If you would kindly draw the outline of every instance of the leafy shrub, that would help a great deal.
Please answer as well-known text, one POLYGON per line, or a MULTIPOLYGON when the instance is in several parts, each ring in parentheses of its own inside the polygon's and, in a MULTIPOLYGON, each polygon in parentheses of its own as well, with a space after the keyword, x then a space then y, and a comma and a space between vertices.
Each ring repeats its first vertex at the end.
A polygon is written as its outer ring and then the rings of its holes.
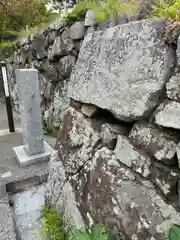
POLYGON ((170 228, 169 233, 169 238, 168 236, 169 240, 180 240, 180 226, 179 226, 175 224, 170 228))
POLYGON ((1 42, 0 45, 0 49, 9 48, 13 47, 14 45, 14 43, 12 42, 1 42))
POLYGON ((84 2, 79 2, 73 11, 66 16, 66 20, 68 24, 72 24, 73 22, 78 21, 84 20, 87 10, 91 9, 94 13, 98 22, 103 22, 108 21, 111 17, 115 17, 120 16, 126 13, 131 13, 129 14, 135 13, 137 9, 139 6, 139 0, 121 1, 115 0, 97 1, 93 1, 89 0, 84 2))
POLYGON ((0 60, 5 60, 3 59, 12 55, 16 48, 17 47, 16 42, 1 42, 0 45, 0 60))
POLYGON ((104 7, 105 8, 104 10, 106 13, 107 19, 111 19, 109 18, 113 17, 117 18, 115 17, 121 16, 127 13, 132 14, 136 12, 139 6, 140 2, 139 0, 124 1, 112 0, 108 0, 104 7))
POLYGON ((58 216, 57 212, 52 209, 45 207, 42 210, 43 217, 44 221, 43 228, 41 234, 41 235, 49 240, 68 240, 68 234, 64 226, 63 220, 58 216))
POLYGON ((110 240, 112 239, 112 235, 105 226, 98 224, 100 225, 93 225, 90 229, 86 229, 78 230, 76 231, 73 237, 73 240, 110 240))
POLYGON ((88 9, 88 2, 82 2, 76 5, 76 6, 71 13, 70 13, 66 16, 64 18, 68 25, 70 25, 77 21, 81 21, 84 20, 86 12, 88 9))
POLYGON ((55 137, 57 137, 58 129, 59 131, 59 126, 55 127, 53 124, 53 120, 51 118, 47 120, 44 120, 43 122, 43 126, 44 134, 49 136, 57 138, 55 137))
MULTIPOLYGON (((64 223, 62 219, 57 213, 56 211, 50 208, 44 207, 42 210, 43 217, 44 221, 43 228, 41 234, 41 235, 49 240, 68 240, 69 233, 70 231, 66 230, 64 223)), ((100 224, 94 225, 89 229, 82 229, 70 232, 74 234, 70 237, 70 239, 75 240, 113 240, 112 235, 106 226, 100 224)), ((64 211, 62 211, 63 215, 64 211)))
POLYGON ((153 14, 153 17, 160 19, 175 20, 180 21, 180 0, 176 0, 171 3, 167 0, 160 0, 159 3, 154 6, 153 14))

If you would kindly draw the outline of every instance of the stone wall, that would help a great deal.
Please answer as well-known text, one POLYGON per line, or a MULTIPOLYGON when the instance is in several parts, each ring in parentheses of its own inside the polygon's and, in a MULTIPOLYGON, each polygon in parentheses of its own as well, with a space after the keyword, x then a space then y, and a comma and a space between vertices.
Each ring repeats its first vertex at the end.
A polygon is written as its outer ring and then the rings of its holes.
MULTIPOLYGON (((17 88, 15 76, 15 69, 20 68, 35 68, 39 70, 39 74, 40 80, 42 113, 45 119, 50 118, 53 120, 54 125, 60 125, 62 117, 60 116, 68 106, 69 101, 66 95, 70 75, 78 56, 79 51, 82 41, 87 33, 99 30, 104 30, 115 24, 113 20, 103 24, 101 23, 97 23, 94 13, 89 10, 84 21, 76 22, 69 27, 64 21, 57 20, 47 28, 49 29, 41 30, 37 35, 33 35, 21 40, 16 49, 9 57, 4 58, 7 63, 12 99, 15 111, 19 111, 18 89, 17 88)), ((136 20, 137 16, 133 17, 129 15, 119 18, 119 23, 121 23, 136 20)))
POLYGON ((46 196, 47 204, 54 204, 58 210, 64 199, 67 206, 67 215, 74 219, 74 224, 78 227, 98 222, 107 223, 117 239, 128 240, 165 240, 172 222, 180 224, 179 204, 180 156, 180 64, 180 38, 173 39, 173 43, 169 46, 165 41, 167 22, 151 20, 138 20, 139 16, 125 15, 119 19, 116 27, 113 19, 104 24, 97 24, 92 12, 88 11, 84 22, 77 22, 70 26, 59 20, 46 30, 41 32, 35 37, 30 37, 21 42, 17 50, 7 59, 11 90, 15 109, 18 110, 17 88, 14 76, 14 69, 34 67, 39 70, 42 101, 42 110, 45 118, 48 116, 53 117, 54 124, 62 123, 58 135, 56 146, 59 155, 52 157, 46 196))
POLYGON ((14 107, 16 111, 19 111, 18 89, 17 88, 15 76, 15 69, 20 68, 35 68, 39 70, 40 85, 41 93, 41 103, 43 115, 46 117, 53 117, 54 124, 59 124, 59 117, 68 105, 68 100, 66 96, 67 86, 72 68, 75 64, 78 54, 81 41, 84 37, 85 31, 83 23, 76 23, 71 28, 61 21, 57 21, 47 29, 34 36, 30 36, 26 39, 22 40, 16 50, 6 61, 8 62, 8 73, 10 81, 11 93, 14 107))
POLYGON ((81 217, 76 218, 75 223, 83 221, 86 226, 99 222, 107 223, 117 239, 128 240, 162 240, 167 239, 168 230, 173 223, 180 224, 179 204, 180 156, 180 91, 179 84, 180 78, 179 55, 180 36, 174 45, 168 45, 165 41, 167 22, 156 20, 142 20, 120 25, 101 31, 90 33, 83 41, 76 64, 72 72, 68 86, 68 96, 71 104, 64 114, 63 125, 59 132, 56 145, 59 155, 51 159, 49 180, 47 186, 47 201, 58 207, 65 193, 67 206, 71 202, 70 213, 75 211, 71 209, 77 208, 81 217), (67 183, 72 187, 73 199, 67 189, 67 183))

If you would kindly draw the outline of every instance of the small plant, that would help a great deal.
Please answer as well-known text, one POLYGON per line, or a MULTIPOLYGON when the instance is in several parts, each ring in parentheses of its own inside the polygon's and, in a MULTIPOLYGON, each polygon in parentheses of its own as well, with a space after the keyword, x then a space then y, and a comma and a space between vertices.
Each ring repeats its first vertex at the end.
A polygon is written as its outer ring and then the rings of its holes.
POLYGON ((88 10, 87 6, 88 8, 88 2, 83 2, 76 5, 76 6, 71 13, 67 14, 68 15, 64 17, 65 22, 69 25, 70 25, 77 21, 83 21, 85 17, 86 11, 88 10))
POLYGON ((52 120, 50 119, 46 120, 43 121, 43 126, 44 134, 49 136, 54 137, 56 138, 57 136, 58 131, 59 127, 57 127, 59 126, 55 127, 52 120))
POLYGON ((93 225, 90 229, 86 229, 78 230, 76 231, 73 237, 73 240, 112 240, 112 236, 110 232, 108 231, 107 227, 104 226, 100 224, 98 225, 93 225))
MULTIPOLYGON (((96 224, 91 227, 92 228, 86 229, 79 229, 74 231, 74 229, 67 229, 64 222, 62 218, 56 211, 51 208, 45 207, 44 206, 42 210, 43 220, 44 218, 42 233, 41 231, 41 235, 49 240, 69 240, 67 239, 76 240, 111 240, 113 239, 112 235, 106 226, 105 226, 101 224, 96 224)), ((61 213, 63 216, 64 212, 62 209, 61 213)))
POLYGON ((136 12, 140 4, 140 2, 139 0, 121 1, 122 2, 115 0, 108 0, 104 7, 104 10, 106 14, 107 18, 107 20, 111 18, 112 17, 116 18, 115 19, 119 16, 121 16, 128 13, 128 14, 132 14, 136 12))
POLYGON ((14 45, 14 43, 12 42, 1 42, 0 45, 0 49, 9 48, 13 47, 14 45))
POLYGON ((68 240, 68 234, 65 228, 63 221, 59 215, 58 215, 56 211, 50 208, 45 207, 42 209, 43 221, 44 219, 43 228, 41 234, 41 235, 49 240, 68 240))
POLYGON ((68 14, 65 18, 65 19, 69 25, 70 25, 76 21, 79 21, 84 20, 87 10, 91 9, 94 13, 98 22, 103 22, 108 21, 111 17, 115 17, 120 16, 126 13, 135 13, 137 9, 139 6, 139 0, 122 1, 114 0, 107 0, 103 2, 99 0, 95 1, 89 0, 87 1, 80 1, 71 13, 68 14))
POLYGON ((3 59, 12 55, 17 46, 16 43, 17 42, 10 42, 6 41, 8 42, 1 42, 0 45, 0 59, 3 59))
POLYGON ((172 224, 174 225, 170 228, 169 233, 169 235, 168 239, 171 240, 180 240, 180 226, 175 224, 172 224))
POLYGON ((159 19, 173 20, 180 21, 180 0, 176 0, 172 2, 167 0, 160 0, 158 4, 156 4, 153 8, 153 12, 152 16, 159 19))

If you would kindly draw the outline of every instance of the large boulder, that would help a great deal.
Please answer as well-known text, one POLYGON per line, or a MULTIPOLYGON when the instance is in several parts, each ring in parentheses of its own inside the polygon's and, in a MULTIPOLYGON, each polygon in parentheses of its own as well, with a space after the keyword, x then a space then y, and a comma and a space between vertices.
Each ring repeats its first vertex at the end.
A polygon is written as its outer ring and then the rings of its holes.
POLYGON ((117 239, 128 240, 126 239, 151 240, 153 239, 158 240, 164 240, 167 236, 169 228, 173 222, 179 223, 180 219, 180 216, 171 205, 167 205, 164 201, 162 197, 158 195, 153 185, 148 181, 142 179, 132 171, 124 166, 117 160, 112 151, 111 151, 106 148, 103 148, 98 150, 91 160, 83 168, 80 173, 72 177, 71 181, 76 197, 77 204, 85 222, 88 225, 99 222, 107 223, 111 230, 113 232, 117 239))
POLYGON ((140 148, 142 148, 151 156, 152 156, 159 161, 162 162, 167 165, 175 165, 176 163, 175 155, 178 142, 178 137, 174 136, 175 135, 171 132, 164 131, 152 125, 145 122, 135 123, 129 135, 129 136, 133 143, 140 148))
MULTIPOLYGON (((53 164, 58 170, 63 162, 66 174, 66 179, 69 179, 70 183, 75 194, 76 205, 80 212, 86 225, 90 225, 97 222, 103 222, 108 224, 117 239, 135 239, 144 240, 145 236, 148 240, 154 239, 157 240, 165 239, 172 222, 179 223, 180 219, 179 215, 172 206, 165 203, 162 196, 159 195, 153 185, 149 180, 149 177, 151 161, 146 154, 134 147, 126 137, 120 134, 124 132, 122 127, 118 129, 116 125, 111 127, 101 121, 84 117, 82 113, 75 111, 72 107, 65 111, 63 126, 59 133, 56 147, 57 147, 61 160, 53 164), (114 135, 109 134, 110 138, 118 138, 115 151, 108 149, 108 145, 104 145, 108 139, 103 134, 105 125, 114 132, 114 135)), ((57 172, 53 170, 50 175, 49 184, 55 178, 57 189, 61 186, 63 188, 58 192, 59 198, 56 199, 61 199, 61 192, 66 191, 66 186, 63 187, 61 177, 57 178, 57 172)), ((158 167, 156 167, 157 174, 153 177, 163 186, 165 180, 164 175, 161 183, 161 175, 158 171, 158 167)), ((173 177, 167 176, 171 181, 171 186, 165 191, 169 193, 177 181, 173 173, 173 177)), ((155 168, 153 174, 155 175, 155 168)))
POLYGON ((71 39, 75 40, 79 40, 83 39, 85 35, 85 31, 84 22, 82 22, 78 21, 80 22, 75 22, 70 28, 69 30, 71 39))
POLYGON ((81 102, 96 105, 101 108, 110 111, 118 119, 130 122, 148 116, 157 104, 160 95, 169 76, 171 67, 173 66, 173 56, 174 52, 168 45, 164 44, 164 37, 166 24, 164 21, 152 20, 143 20, 141 21, 136 21, 110 28, 103 32, 95 32, 87 35, 84 41, 80 51, 79 57, 74 70, 72 74, 68 92, 69 97, 81 102))
POLYGON ((178 72, 176 75, 171 77, 170 79, 166 84, 166 94, 168 98, 175 101, 180 102, 180 75, 178 72))
POLYGON ((128 138, 120 135, 119 134, 117 144, 115 150, 116 157, 119 161, 135 171, 145 177, 148 177, 150 174, 151 159, 143 152, 134 147, 133 145, 128 138))
POLYGON ((160 126, 166 127, 168 128, 172 128, 180 130, 180 103, 174 101, 168 100, 166 100, 162 103, 161 103, 156 112, 154 117, 155 123, 159 125, 160 126))
MULTIPOLYGON (((159 194, 154 186, 149 180, 150 160, 144 153, 133 146, 126 136, 122 135, 121 130, 115 126, 110 128, 118 135, 118 140, 115 151, 108 149, 108 145, 104 146, 104 134, 102 134, 104 124, 108 125, 99 120, 85 118, 82 113, 71 108, 65 111, 63 126, 59 133, 56 147, 59 153, 59 158, 55 161, 51 162, 50 174, 48 183, 50 194, 56 201, 56 205, 60 205, 61 196, 66 192, 66 203, 68 204, 75 200, 74 205, 78 208, 81 215, 86 226, 96 223, 104 223, 108 225, 117 239, 126 240, 136 239, 139 240, 162 240, 166 239, 170 226, 174 223, 180 224, 180 216, 172 206, 167 204, 164 200, 164 196, 159 194), (71 185, 74 196, 68 195, 67 182, 71 185), (63 164, 66 177, 62 171, 62 162, 63 164)), ((171 187, 175 184, 176 179, 171 179, 172 182, 171 187)), ((77 212, 77 223, 81 222, 77 212)))

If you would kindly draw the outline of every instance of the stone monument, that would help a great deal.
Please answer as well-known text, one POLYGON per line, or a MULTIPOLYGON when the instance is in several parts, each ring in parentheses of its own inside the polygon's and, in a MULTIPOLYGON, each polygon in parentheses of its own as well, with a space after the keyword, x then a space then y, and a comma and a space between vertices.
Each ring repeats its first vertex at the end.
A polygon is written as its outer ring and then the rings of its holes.
POLYGON ((17 69, 16 72, 16 79, 18 87, 20 107, 21 121, 23 128, 23 143, 24 145, 13 148, 17 159, 21 167, 23 167, 40 162, 49 160, 51 155, 55 150, 44 141, 43 136, 43 131, 41 111, 40 104, 40 97, 39 82, 38 71, 35 69, 17 69))

